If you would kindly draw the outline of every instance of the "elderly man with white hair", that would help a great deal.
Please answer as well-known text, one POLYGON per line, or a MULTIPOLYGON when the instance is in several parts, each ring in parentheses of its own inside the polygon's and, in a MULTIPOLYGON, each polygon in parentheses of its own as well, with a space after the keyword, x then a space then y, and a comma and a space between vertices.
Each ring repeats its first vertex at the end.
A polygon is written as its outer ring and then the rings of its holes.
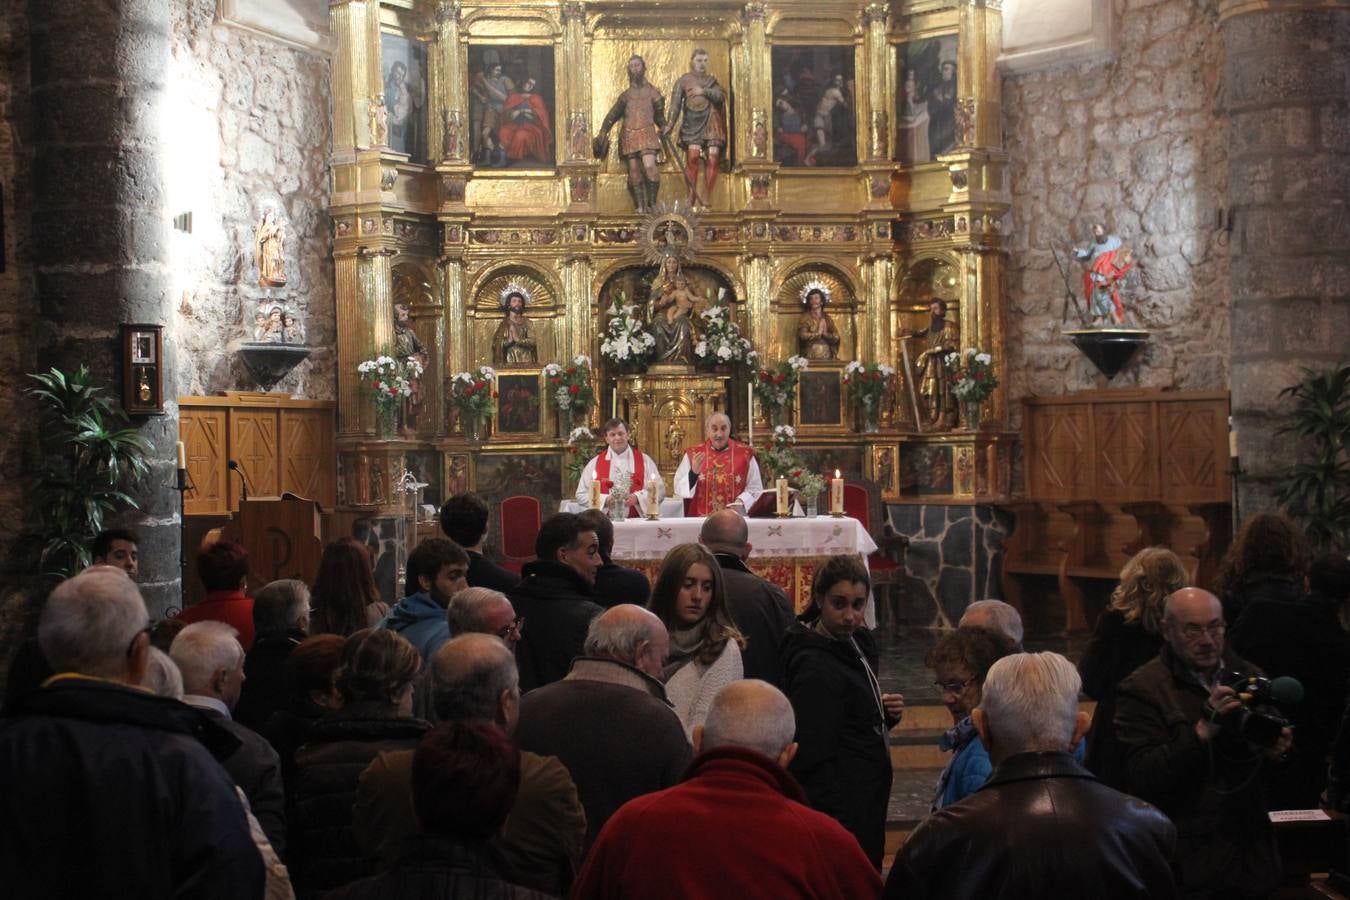
POLYGON ((251 838, 244 808, 229 777, 202 742, 210 741, 221 751, 238 742, 178 701, 140 689, 149 656, 148 615, 137 587, 122 570, 99 566, 61 584, 52 592, 39 619, 38 638, 42 652, 57 674, 15 704, 0 723, 0 865, 7 897, 135 897, 146 900, 175 897, 230 898, 261 897, 264 885, 263 861, 251 838))
POLYGON ((808 808, 804 792, 785 768, 796 753, 794 712, 784 693, 762 680, 741 680, 726 686, 716 694, 704 724, 694 728, 694 744, 700 752, 678 786, 637 798, 625 804, 608 822, 589 854, 574 889, 574 897, 619 900, 639 894, 648 900, 681 900, 688 897, 860 898, 877 896, 881 878, 853 836, 832 817, 808 808))
POLYGON ((187 626, 176 636, 170 648, 170 658, 181 674, 183 683, 183 702, 200 710, 215 723, 235 736, 241 747, 220 761, 226 771, 243 791, 255 816, 276 853, 284 859, 286 832, 286 800, 278 754, 262 736, 234 720, 232 713, 239 700, 244 677, 243 667, 245 656, 235 628, 223 622, 205 620, 187 626))
POLYGON ((705 441, 688 449, 683 455, 673 478, 675 495, 685 500, 685 515, 700 517, 724 508, 731 508, 743 513, 750 508, 763 491, 762 478, 752 447, 730 438, 731 423, 727 414, 718 412, 709 415, 705 421, 705 441))
POLYGON ((1074 664, 1055 652, 1006 656, 993 664, 986 677, 981 701, 971 716, 995 766, 983 789, 929 817, 913 832, 897 856, 886 885, 885 898, 1030 898, 1053 897, 1166 898, 1178 896, 1171 865, 1177 832, 1165 815, 1153 806, 1101 784, 1070 753, 1088 727, 1089 717, 1077 709, 1081 683, 1074 664))
POLYGON ((1024 629, 1021 616, 1017 609, 1009 604, 999 600, 982 600, 972 603, 967 607, 958 623, 958 627, 980 627, 988 629, 1004 637, 1007 642, 1009 652, 1020 653, 1023 648, 1024 629))
POLYGON ((683 727, 666 695, 661 676, 670 638, 661 620, 647 609, 623 603, 592 619, 581 656, 575 659, 565 678, 526 693, 521 700, 516 738, 522 751, 558 758, 572 775, 587 819, 587 847, 615 810, 632 798, 676 784, 693 755, 683 727))

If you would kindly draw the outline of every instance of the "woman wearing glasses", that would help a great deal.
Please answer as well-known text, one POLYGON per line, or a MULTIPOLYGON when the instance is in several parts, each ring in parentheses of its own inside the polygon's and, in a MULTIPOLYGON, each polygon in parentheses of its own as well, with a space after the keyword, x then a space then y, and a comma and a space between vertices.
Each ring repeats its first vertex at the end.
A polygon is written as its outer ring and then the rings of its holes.
POLYGON ((900 721, 904 706, 903 696, 880 691, 875 643, 863 620, 871 579, 859 557, 835 555, 817 570, 812 590, 812 607, 788 631, 781 646, 786 690, 796 716, 799 751, 789 767, 805 791, 812 807, 835 818, 857 838, 863 850, 879 869, 883 856, 886 813, 892 778, 888 731, 900 721))
POLYGON ((953 756, 939 777, 932 806, 935 811, 963 799, 983 786, 992 771, 990 758, 971 721, 970 713, 981 701, 983 681, 990 667, 1007 653, 1007 641, 994 631, 979 627, 965 627, 946 633, 929 652, 926 663, 936 676, 935 686, 952 717, 953 725, 941 738, 939 744, 943 750, 952 752, 953 756))
POLYGON ((662 620, 669 632, 670 650, 665 666, 666 694, 690 737, 695 726, 704 723, 713 698, 722 687, 744 677, 740 650, 745 641, 726 608, 721 569, 711 552, 701 545, 691 543, 677 546, 667 553, 654 586, 648 607, 662 620))

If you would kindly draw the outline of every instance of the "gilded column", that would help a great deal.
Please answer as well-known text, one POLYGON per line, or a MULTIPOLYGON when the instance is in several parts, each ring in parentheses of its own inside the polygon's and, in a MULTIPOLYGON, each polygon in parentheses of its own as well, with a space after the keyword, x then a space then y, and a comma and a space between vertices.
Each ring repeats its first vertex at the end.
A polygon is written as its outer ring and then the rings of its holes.
POLYGON ((467 89, 466 80, 467 76, 460 31, 461 3, 457 0, 439 0, 434 11, 436 39, 431 48, 433 88, 432 95, 437 100, 430 132, 432 140, 431 149, 432 156, 446 162, 462 162, 465 158, 465 149, 468 145, 466 99, 467 89))
POLYGON ((355 372, 356 364, 393 347, 391 258, 394 250, 362 246, 357 249, 354 259, 338 259, 337 275, 339 294, 346 291, 357 300, 338 312, 339 360, 339 410, 342 415, 340 433, 373 433, 376 427, 374 404, 365 396, 355 372))
POLYGON ((362 386, 352 359, 358 363, 370 356, 359 356, 362 346, 369 343, 363 337, 365 331, 361 316, 361 304, 357 258, 355 253, 335 253, 336 330, 338 359, 337 372, 338 435, 360 434, 372 419, 368 415, 364 424, 362 414, 362 386))
POLYGON ((590 291, 593 272, 590 257, 585 254, 572 254, 564 258, 562 271, 564 295, 562 299, 566 312, 562 320, 563 332, 559 337, 558 343, 559 349, 566 348, 567 357, 582 353, 594 357, 592 316, 590 291))
POLYGON ((775 321, 772 308, 773 261, 766 252, 752 251, 741 258, 742 276, 746 290, 745 304, 750 327, 750 338, 755 348, 766 361, 779 356, 786 357, 789 352, 796 353, 795 348, 784 353, 784 348, 773 347, 775 321))
POLYGON ((364 90, 358 90, 358 85, 364 84, 366 63, 365 23, 367 15, 366 0, 332 0, 330 7, 330 27, 334 42, 331 69, 332 89, 334 98, 332 139, 335 153, 354 150, 359 138, 367 133, 364 90))
POLYGON ((468 320, 465 307, 465 266, 462 258, 457 255, 442 256, 440 261, 441 273, 442 300, 446 323, 446 345, 443 349, 445 356, 444 374, 448 377, 468 367, 468 320))
POLYGON ((733 72, 733 80, 740 73, 744 73, 741 79, 736 81, 737 93, 734 112, 739 131, 737 138, 740 146, 749 150, 740 154, 743 158, 766 159, 768 154, 760 152, 761 146, 767 149, 771 142, 767 140, 755 141, 756 127, 762 124, 765 135, 770 135, 772 127, 772 91, 769 51, 766 32, 767 9, 765 2, 754 1, 746 4, 742 13, 743 30, 737 59, 739 72, 733 72))
POLYGON ((861 16, 865 31, 864 54, 863 58, 866 90, 863 99, 863 117, 867 130, 866 141, 859 146, 866 147, 865 158, 875 160, 890 160, 891 127, 889 111, 894 105, 892 86, 895 79, 890 75, 891 59, 887 37, 888 7, 886 3, 875 2, 867 4, 861 16))

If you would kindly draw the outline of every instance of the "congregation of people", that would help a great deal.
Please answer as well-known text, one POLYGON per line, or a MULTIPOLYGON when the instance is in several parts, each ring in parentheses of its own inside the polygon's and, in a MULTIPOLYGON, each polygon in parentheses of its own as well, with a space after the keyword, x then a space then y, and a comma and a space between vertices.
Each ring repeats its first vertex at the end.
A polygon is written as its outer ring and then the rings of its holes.
MULTIPOLYGON (((250 590, 246 549, 226 541, 203 545, 195 561, 206 599, 153 624, 137 587, 138 541, 131 531, 104 531, 94 542, 94 566, 56 586, 10 668, 0 720, 0 867, 9 897, 427 898, 781 898, 1268 897, 1280 884, 1281 862, 1268 810, 1350 807, 1350 633, 1350 564, 1343 557, 1310 561, 1301 533, 1279 514, 1255 515, 1236 536, 1213 593, 1194 586, 1180 558, 1164 547, 1145 548, 1127 563, 1078 667, 1056 652, 1027 652, 1020 613, 1000 600, 979 600, 934 641, 925 660, 952 723, 939 741, 950 760, 932 787, 930 811, 888 860, 887 823, 893 776, 892 731, 906 715, 905 697, 883 689, 877 645, 865 621, 872 583, 862 558, 836 555, 819 564, 801 615, 781 588, 751 572, 749 532, 741 511, 718 508, 704 519, 699 542, 672 547, 653 580, 613 561, 614 526, 599 510, 554 515, 540 524, 534 558, 517 575, 484 556, 490 509, 470 492, 442 505, 442 537, 424 538, 408 556, 401 600, 383 602, 365 543, 345 537, 326 546, 313 584, 285 579, 250 590)), ((695 472, 681 493, 698 494, 695 472)))

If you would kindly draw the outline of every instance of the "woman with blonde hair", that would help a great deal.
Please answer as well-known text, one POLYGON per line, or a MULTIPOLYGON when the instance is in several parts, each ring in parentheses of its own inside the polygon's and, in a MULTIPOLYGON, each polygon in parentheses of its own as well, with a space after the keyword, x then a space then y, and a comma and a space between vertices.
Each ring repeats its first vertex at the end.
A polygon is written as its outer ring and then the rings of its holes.
POLYGON ((744 677, 740 649, 746 642, 726 608, 722 572, 713 554, 701 544, 689 543, 676 546, 664 558, 648 606, 664 623, 669 633, 670 649, 665 669, 667 697, 673 705, 688 735, 705 720, 713 698, 722 687, 744 677))
POLYGON ((1087 741, 1086 765, 1104 782, 1115 787, 1123 785, 1124 748, 1116 741, 1112 730, 1116 686, 1135 670, 1156 656, 1162 644, 1162 626, 1166 597, 1189 584, 1187 573, 1177 555, 1166 547, 1150 547, 1136 553, 1121 570, 1119 583, 1112 593, 1108 607, 1098 618, 1092 637, 1079 666, 1083 693, 1098 702, 1087 741))

